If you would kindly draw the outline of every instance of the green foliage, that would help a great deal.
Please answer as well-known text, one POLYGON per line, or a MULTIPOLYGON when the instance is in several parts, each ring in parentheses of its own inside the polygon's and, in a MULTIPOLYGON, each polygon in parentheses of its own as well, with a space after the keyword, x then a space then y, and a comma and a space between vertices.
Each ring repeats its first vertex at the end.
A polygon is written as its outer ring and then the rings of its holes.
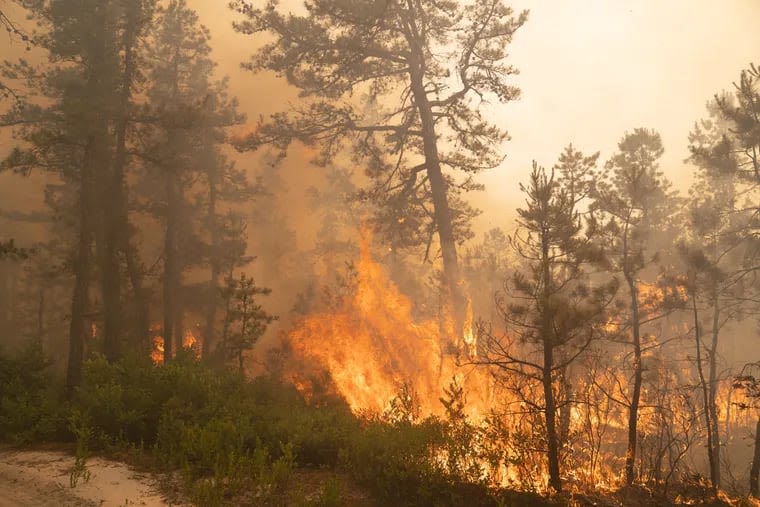
POLYGON ((50 361, 42 352, 39 346, 35 344, 25 348, 14 355, 6 356, 0 354, 0 441, 14 444, 18 444, 42 440, 49 440, 63 435, 66 427, 64 405, 55 395, 55 387, 51 387, 50 361))
POLYGON ((474 0, 465 4, 449 1, 394 2, 327 0, 308 7, 303 15, 291 14, 276 1, 258 2, 235 0, 230 5, 241 17, 234 27, 241 33, 265 35, 271 42, 260 47, 246 67, 257 72, 268 70, 283 76, 300 91, 302 102, 285 111, 275 114, 239 144, 246 150, 270 143, 284 152, 294 140, 317 146, 316 163, 325 165, 333 161, 344 148, 350 148, 355 161, 363 161, 370 184, 360 194, 378 204, 374 220, 379 231, 394 248, 424 247, 438 228, 443 246, 472 237, 471 219, 479 213, 464 199, 463 193, 483 188, 473 180, 472 175, 502 163, 499 146, 508 134, 483 116, 480 106, 490 99, 506 103, 519 97, 519 91, 509 80, 517 70, 508 63, 508 47, 517 31, 527 20, 527 11, 516 13, 502 0, 474 0), (450 82, 455 76, 460 85, 452 89, 450 82), (356 90, 361 88, 363 99, 358 101, 356 90), (455 171, 463 176, 460 181, 452 175, 455 171))
MULTIPOLYGON (((480 478, 483 474, 477 460, 485 448, 481 444, 486 433, 470 423, 464 415, 464 392, 454 383, 444 396, 447 418, 418 420, 412 388, 402 389, 395 410, 381 416, 355 417, 344 403, 322 399, 319 406, 308 405, 295 389, 264 378, 248 380, 234 371, 213 369, 190 356, 180 356, 175 362, 158 366, 145 359, 128 358, 112 364, 100 356, 85 362, 82 381, 66 411, 59 410, 59 435, 76 443, 76 464, 69 477, 72 485, 88 478, 86 460, 96 452, 136 456, 144 466, 181 473, 183 491, 196 505, 281 504, 288 493, 294 468, 341 469, 384 505, 498 505, 495 495, 480 478)), ((17 397, 36 398, 44 407, 53 405, 57 396, 44 390, 49 381, 40 372, 46 363, 28 357, 13 360, 3 359, 2 368, 4 394, 11 384, 17 397), (15 384, 8 383, 5 377, 17 378, 15 384)), ((326 483, 307 504, 327 506, 343 505, 342 490, 334 479, 326 483)), ((24 441, 34 439, 40 433, 29 433, 24 441)), ((25 423, 39 416, 27 413, 25 423)))
POLYGON ((760 66, 751 63, 749 68, 741 71, 738 82, 733 82, 734 88, 733 93, 715 96, 720 119, 728 125, 727 132, 716 142, 691 151, 698 159, 702 159, 719 171, 730 173, 737 173, 739 177, 751 184, 756 184, 760 178, 760 122, 760 66))
POLYGON ((484 483, 485 471, 483 467, 484 461, 478 451, 482 448, 482 431, 469 422, 465 412, 465 394, 464 389, 454 378, 448 388, 444 389, 445 397, 440 400, 446 411, 446 416, 444 430, 445 439, 443 448, 446 459, 445 463, 447 475, 455 482, 484 483))
POLYGON ((237 359, 239 371, 243 373, 243 355, 245 351, 250 350, 265 332, 269 324, 278 318, 269 314, 256 302, 257 296, 267 295, 271 294, 271 289, 256 286, 253 278, 241 273, 238 280, 231 277, 227 278, 227 286, 223 292, 223 297, 232 303, 225 318, 225 328, 229 330, 223 339, 222 347, 228 359, 237 359))
POLYGON ((343 456, 343 465, 359 483, 367 487, 380 498, 391 504, 409 505, 412 499, 429 500, 434 493, 432 479, 438 474, 430 454, 431 444, 443 442, 439 424, 433 420, 425 421, 417 425, 405 424, 391 425, 379 420, 372 420, 367 423, 362 432, 355 434, 350 446, 343 456))
POLYGON ((86 461, 90 455, 90 443, 93 436, 93 432, 91 424, 83 414, 77 410, 71 410, 69 427, 76 439, 76 445, 75 464, 73 469, 70 473, 70 487, 75 488, 80 479, 87 483, 90 478, 90 473, 86 466, 86 461))
MULTIPOLYGON (((362 430, 353 434, 352 439, 342 456, 342 465, 358 483, 370 490, 377 499, 388 505, 497 505, 491 491, 482 480, 483 471, 478 463, 480 449, 477 442, 482 434, 480 429, 468 423, 464 413, 463 391, 453 382, 443 401, 449 415, 444 419, 430 417, 421 421, 413 420, 405 410, 388 412, 381 418, 367 418, 362 430)), ((401 408, 409 404, 403 402, 406 390, 402 390, 402 399, 397 406, 401 408)))
POLYGON ((677 200, 670 184, 658 164, 664 152, 661 136, 656 131, 642 128, 638 128, 623 136, 618 144, 618 151, 605 165, 606 170, 596 182, 592 194, 594 201, 591 206, 591 227, 596 233, 606 254, 605 260, 609 271, 622 273, 625 277, 633 279, 635 275, 657 259, 659 249, 664 248, 657 235, 666 231, 672 220, 677 200))
POLYGON ((316 502, 313 503, 314 507, 338 507, 342 505, 340 487, 338 481, 334 478, 330 478, 326 482, 320 495, 316 502))
POLYGON ((272 459, 268 450, 264 447, 258 446, 252 452, 239 455, 231 454, 213 470, 213 475, 196 479, 188 467, 183 470, 190 494, 197 505, 223 505, 225 498, 245 496, 253 497, 257 503, 269 503, 282 493, 290 478, 295 463, 291 446, 284 446, 280 457, 272 459))
POLYGON ((127 448, 151 448, 154 463, 163 470, 181 470, 190 496, 202 505, 222 504, 224 498, 254 490, 260 499, 279 494, 295 466, 337 466, 339 453, 347 445, 349 433, 359 429, 358 423, 344 405, 310 408, 294 389, 265 379, 247 381, 236 372, 215 370, 187 355, 165 366, 156 366, 147 360, 128 358, 118 363, 109 363, 100 356, 85 363, 83 380, 72 402, 74 407, 89 424, 93 445, 102 450, 119 450, 127 448))

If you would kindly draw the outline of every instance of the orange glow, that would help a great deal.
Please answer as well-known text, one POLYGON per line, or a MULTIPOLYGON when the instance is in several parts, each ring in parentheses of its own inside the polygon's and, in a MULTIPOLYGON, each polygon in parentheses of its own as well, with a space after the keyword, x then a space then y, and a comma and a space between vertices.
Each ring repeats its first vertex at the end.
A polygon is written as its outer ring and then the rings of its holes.
MULTIPOLYGON (((469 304, 467 330, 464 337, 444 337, 436 319, 415 319, 411 302, 388 278, 382 267, 374 262, 370 253, 370 234, 365 231, 362 236, 360 258, 357 265, 358 277, 354 293, 345 299, 336 311, 316 313, 303 318, 289 334, 287 338, 297 356, 304 358, 328 372, 335 388, 355 412, 367 411, 379 414, 386 410, 405 384, 413 387, 419 411, 423 416, 444 413, 440 398, 454 377, 467 394, 467 410, 470 415, 486 415, 488 407, 488 376, 484 370, 459 368, 454 353, 442 344, 466 342, 470 353, 475 353, 475 342, 472 332, 472 308, 469 304)), ((304 392, 309 392, 302 379, 294 378, 294 383, 304 392)))
MULTIPOLYGON (((151 359, 154 364, 163 364, 164 360, 164 337, 158 334, 162 328, 160 324, 154 324, 150 326, 150 330, 153 335, 153 345, 151 353, 151 359)), ((200 356, 199 344, 198 340, 192 332, 186 329, 182 342, 182 349, 191 349, 196 357, 200 356)))
POLYGON ((153 338, 153 348, 151 352, 151 358, 154 364, 163 364, 164 358, 164 340, 162 336, 157 336, 153 338))
MULTIPOLYGON (((388 417, 448 417, 441 399, 447 399, 446 389, 453 385, 463 387, 467 419, 478 435, 469 446, 482 457, 494 451, 503 461, 479 463, 483 476, 490 484, 547 491, 548 485, 542 411, 543 393, 539 382, 496 370, 461 366, 461 361, 477 361, 479 354, 472 302, 468 301, 462 329, 455 329, 451 310, 445 307, 438 318, 418 318, 413 304, 388 277, 383 267, 372 259, 370 234, 363 233, 352 292, 330 308, 302 317, 285 337, 295 360, 285 373, 304 396, 313 396, 322 380, 358 414, 382 414, 388 417)), ((627 347, 608 353, 601 349, 578 359, 582 369, 556 377, 558 400, 576 400, 558 409, 557 422, 562 447, 561 468, 567 490, 613 490, 622 485, 628 426, 629 372, 614 365, 627 363, 627 347)), ((667 355, 658 346, 644 352, 650 379, 642 387, 643 404, 639 409, 639 427, 642 434, 638 458, 642 477, 656 476, 650 464, 650 456, 686 454, 699 457, 700 450, 694 443, 703 438, 702 419, 697 414, 700 401, 697 392, 676 389, 681 384, 695 385, 692 370, 674 371, 667 355), (680 437, 671 441, 663 437, 665 429, 680 437)), ((658 285, 641 283, 639 295, 642 311, 655 313, 666 299, 686 298, 685 292, 672 293, 658 285)), ((750 414, 731 409, 729 383, 719 385, 719 416, 722 429, 728 422, 748 427, 750 414)), ((621 332, 622 324, 611 318, 603 326, 610 333, 621 332)), ((435 449, 436 457, 444 464, 448 458, 445 450, 435 449)), ((662 336, 647 333, 647 344, 656 344, 662 336)))
POLYGON ((473 328, 473 314, 472 301, 468 298, 467 302, 465 319, 463 328, 463 340, 467 350, 469 357, 476 357, 477 353, 477 342, 473 328))

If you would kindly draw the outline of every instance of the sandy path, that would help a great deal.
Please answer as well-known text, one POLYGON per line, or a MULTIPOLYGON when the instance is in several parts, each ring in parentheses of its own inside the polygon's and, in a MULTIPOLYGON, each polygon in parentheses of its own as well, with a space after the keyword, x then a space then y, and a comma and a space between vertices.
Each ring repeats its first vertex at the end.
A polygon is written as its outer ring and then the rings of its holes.
POLYGON ((74 458, 64 453, 52 451, 0 451, 0 507, 41 507, 54 506, 58 507, 101 506, 105 507, 132 506, 156 507, 169 505, 158 491, 150 477, 133 471, 124 464, 93 457, 87 461, 87 468, 90 473, 90 479, 86 482, 80 479, 75 489, 70 487, 70 472, 74 464, 74 458))

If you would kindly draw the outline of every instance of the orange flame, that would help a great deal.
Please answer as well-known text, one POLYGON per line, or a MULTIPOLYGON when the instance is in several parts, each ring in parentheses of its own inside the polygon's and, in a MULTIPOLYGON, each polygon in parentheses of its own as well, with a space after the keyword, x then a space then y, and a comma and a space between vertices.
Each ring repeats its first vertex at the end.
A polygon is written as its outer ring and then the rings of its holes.
MULTIPOLYGON (((452 379, 456 378, 459 385, 467 384, 468 410, 472 413, 486 414, 487 381, 485 372, 478 370, 468 372, 456 366, 456 358, 444 350, 439 323, 434 319, 415 320, 411 301, 389 280, 382 267, 374 262, 370 253, 370 235, 365 232, 362 237, 356 289, 335 311, 318 313, 305 317, 289 334, 288 339, 297 355, 310 359, 329 372, 332 382, 354 411, 382 412, 388 408, 404 384, 412 386, 420 412, 425 415, 442 413, 443 408, 439 400, 452 379)), ((472 333, 472 309, 470 304, 468 314, 467 331, 464 337, 447 341, 457 343, 464 339, 470 351, 475 352, 475 340, 472 333)))
MULTIPOLYGON (((151 359, 154 364, 163 364, 164 360, 164 339, 162 335, 157 334, 161 329, 161 324, 154 324, 150 326, 151 333, 154 333, 153 346, 151 353, 151 359)), ((191 349, 197 358, 200 354, 198 344, 198 340, 190 330, 186 330, 182 342, 182 349, 191 349)))

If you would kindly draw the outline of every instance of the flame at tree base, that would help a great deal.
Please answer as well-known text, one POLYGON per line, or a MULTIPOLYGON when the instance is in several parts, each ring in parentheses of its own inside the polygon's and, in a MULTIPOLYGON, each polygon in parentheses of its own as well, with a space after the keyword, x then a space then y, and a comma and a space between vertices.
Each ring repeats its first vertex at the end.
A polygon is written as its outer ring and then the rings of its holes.
MULTIPOLYGON (((163 336, 159 335, 161 328, 161 324, 155 324, 150 327, 150 331, 154 334, 152 341, 153 345, 151 353, 151 359, 154 364, 163 364, 164 360, 164 340, 163 336)), ((182 349, 191 349, 197 358, 200 356, 199 349, 199 344, 198 340, 192 332, 186 329, 182 342, 182 349)))
MULTIPOLYGON (((371 256, 369 235, 364 233, 361 244, 361 253, 357 269, 358 274, 354 293, 341 302, 336 310, 308 315, 289 334, 287 338, 296 356, 307 359, 327 371, 335 388, 355 412, 367 411, 382 414, 401 391, 409 387, 414 394, 420 415, 441 414, 444 410, 440 399, 453 379, 466 390, 468 416, 486 415, 488 408, 489 384, 486 371, 458 367, 455 355, 445 343, 462 344, 463 338, 450 333, 442 333, 438 321, 434 319, 415 321, 412 303, 387 276, 381 266, 374 262, 371 256)), ((464 341, 468 349, 475 350, 471 332, 465 334, 464 341)))

